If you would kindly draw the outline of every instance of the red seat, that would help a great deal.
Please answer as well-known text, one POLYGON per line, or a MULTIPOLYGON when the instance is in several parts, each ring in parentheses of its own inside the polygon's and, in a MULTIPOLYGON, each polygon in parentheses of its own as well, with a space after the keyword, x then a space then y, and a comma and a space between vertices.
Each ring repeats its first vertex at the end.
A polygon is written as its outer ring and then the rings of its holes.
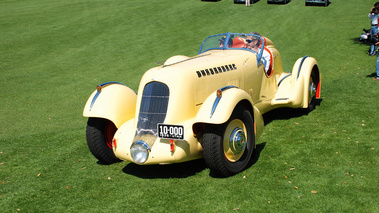
POLYGON ((247 47, 245 42, 243 38, 239 37, 237 37, 233 39, 233 43, 232 47, 235 48, 245 48, 247 47))
POLYGON ((271 51, 266 47, 264 47, 264 51, 265 49, 270 55, 270 62, 269 67, 267 71, 266 73, 265 71, 266 76, 269 77, 273 74, 273 57, 271 51))

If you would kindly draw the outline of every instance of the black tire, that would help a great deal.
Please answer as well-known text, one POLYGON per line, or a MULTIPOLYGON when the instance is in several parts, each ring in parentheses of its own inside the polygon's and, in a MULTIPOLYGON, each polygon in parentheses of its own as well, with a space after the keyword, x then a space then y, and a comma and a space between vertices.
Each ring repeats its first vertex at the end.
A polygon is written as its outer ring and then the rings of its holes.
POLYGON ((255 140, 253 119, 250 112, 246 107, 241 106, 235 108, 229 120, 225 124, 215 125, 207 125, 203 137, 203 142, 204 158, 211 171, 218 175, 229 176, 243 171, 249 163, 252 157, 255 146, 255 140), (239 143, 235 142, 235 143, 230 142, 231 135, 237 136, 237 134, 241 136, 243 135, 246 139, 239 143), (232 151, 233 148, 238 151, 232 151))
POLYGON ((89 118, 87 123, 86 134, 87 144, 92 154, 101 162, 106 164, 110 164, 115 163, 121 161, 114 154, 112 148, 112 139, 114 135, 117 130, 116 126, 110 121, 105 119, 99 118, 89 118))

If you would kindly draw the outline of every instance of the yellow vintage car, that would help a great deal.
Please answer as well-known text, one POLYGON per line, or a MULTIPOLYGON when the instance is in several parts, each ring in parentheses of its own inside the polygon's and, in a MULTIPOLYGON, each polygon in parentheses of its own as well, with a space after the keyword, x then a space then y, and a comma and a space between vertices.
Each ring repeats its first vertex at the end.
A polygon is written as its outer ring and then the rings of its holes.
POLYGON ((86 132, 87 143, 91 152, 98 160, 109 164, 123 160, 141 165, 158 164, 171 164, 204 158, 211 171, 222 176, 229 176, 243 171, 252 158, 256 143, 263 130, 264 124, 262 114, 276 108, 283 107, 313 109, 315 99, 320 98, 321 81, 318 63, 314 58, 306 56, 298 59, 294 65, 292 72, 283 72, 281 56, 271 40, 257 34, 225 33, 210 36, 203 41, 197 55, 192 57, 179 55, 169 58, 161 65, 148 70, 141 79, 137 93, 120 82, 109 82, 98 85, 86 103, 83 114, 88 120, 86 132))

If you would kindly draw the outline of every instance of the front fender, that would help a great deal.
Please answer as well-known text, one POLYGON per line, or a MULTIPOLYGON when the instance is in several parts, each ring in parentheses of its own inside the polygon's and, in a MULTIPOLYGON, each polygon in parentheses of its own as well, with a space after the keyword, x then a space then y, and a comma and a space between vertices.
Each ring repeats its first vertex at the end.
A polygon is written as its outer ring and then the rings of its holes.
POLYGON ((213 92, 203 103, 197 114, 195 119, 193 128, 195 133, 200 128, 201 124, 221 124, 227 122, 231 115, 237 104, 243 104, 249 109, 254 120, 255 132, 255 136, 256 140, 259 138, 263 130, 264 124, 263 118, 260 112, 253 104, 253 102, 249 94, 242 90, 234 87, 230 88, 223 90, 217 104, 217 91, 213 92), (215 103, 218 105, 215 107, 215 103))
POLYGON ((109 120, 113 122, 116 126, 118 128, 124 123, 129 120, 135 116, 135 110, 136 106, 137 94, 133 90, 126 86, 120 83, 116 82, 106 82, 108 83, 101 84, 97 86, 97 90, 93 92, 87 101, 83 113, 83 117, 93 117, 104 118, 109 120))

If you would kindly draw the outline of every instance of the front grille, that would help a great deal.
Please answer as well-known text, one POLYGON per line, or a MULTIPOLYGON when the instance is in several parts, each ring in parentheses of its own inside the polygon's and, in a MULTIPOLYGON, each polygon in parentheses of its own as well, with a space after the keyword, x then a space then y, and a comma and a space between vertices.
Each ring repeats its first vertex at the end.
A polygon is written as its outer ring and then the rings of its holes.
POLYGON ((152 82, 147 84, 146 84, 143 92, 138 119, 136 138, 134 139, 142 139, 143 135, 152 135, 157 136, 157 124, 164 122, 166 116, 169 98, 169 90, 168 86, 162 83, 158 82, 152 82))

